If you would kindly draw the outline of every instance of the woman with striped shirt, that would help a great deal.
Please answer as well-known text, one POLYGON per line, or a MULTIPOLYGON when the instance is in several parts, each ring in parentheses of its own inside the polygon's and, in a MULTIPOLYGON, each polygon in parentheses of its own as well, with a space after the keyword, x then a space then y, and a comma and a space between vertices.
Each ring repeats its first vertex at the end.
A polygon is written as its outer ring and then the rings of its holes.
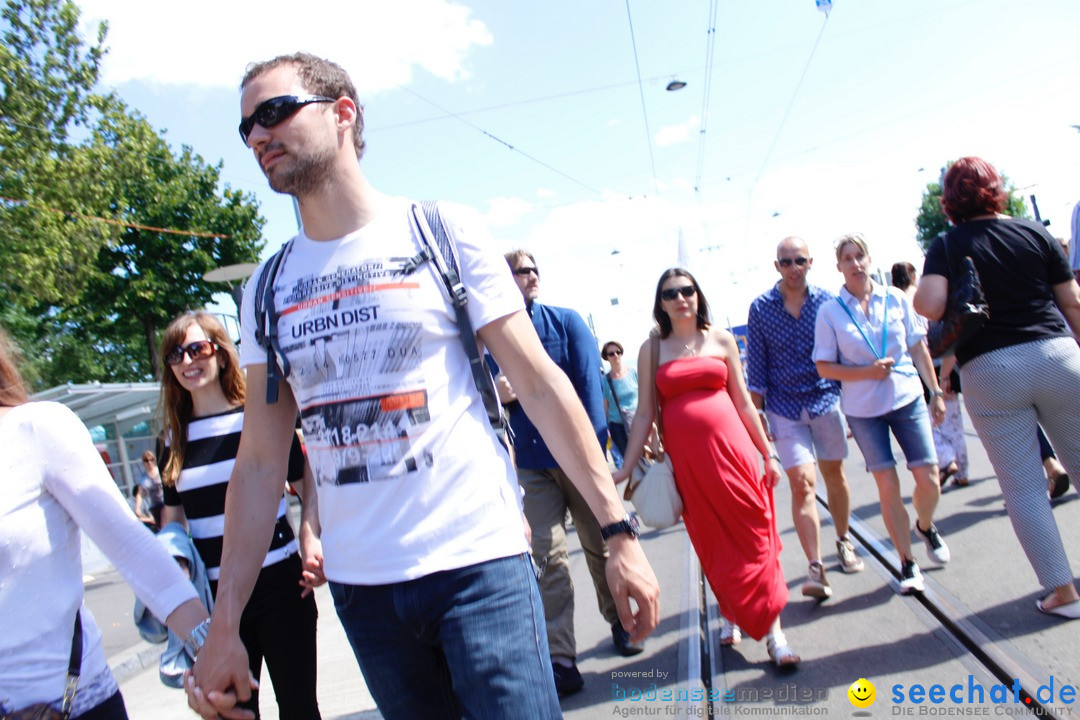
MULTIPOLYGON (((216 596, 223 541, 226 491, 239 444, 244 416, 245 382, 236 349, 221 323, 206 312, 186 312, 177 317, 165 331, 160 352, 166 366, 163 372, 161 402, 166 448, 159 454, 165 501, 162 522, 185 522, 207 569, 212 593, 216 596)), ((286 518, 286 502, 283 496, 278 509, 277 521, 260 574, 240 623, 240 636, 248 652, 251 674, 258 680, 264 658, 271 677, 282 720, 318 720, 320 716, 316 696, 316 629, 317 611, 313 594, 299 586, 304 583, 298 542, 286 518)), ((305 463, 298 440, 294 437, 287 476, 281 482, 302 483, 305 463)), ((253 689, 251 701, 242 705, 258 716, 258 691, 253 689)))

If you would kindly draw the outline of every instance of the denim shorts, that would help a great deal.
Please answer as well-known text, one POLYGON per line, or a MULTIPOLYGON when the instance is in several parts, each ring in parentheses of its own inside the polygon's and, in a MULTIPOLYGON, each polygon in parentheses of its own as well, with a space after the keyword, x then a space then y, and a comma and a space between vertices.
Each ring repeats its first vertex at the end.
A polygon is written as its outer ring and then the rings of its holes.
POLYGON ((800 418, 795 420, 767 411, 767 418, 770 430, 774 438, 781 465, 785 470, 802 465, 813 464, 815 460, 837 461, 845 459, 848 453, 846 433, 839 408, 834 409, 815 418, 810 418, 807 410, 803 409, 800 418))
POLYGON ((937 456, 933 442, 931 424, 926 405, 922 398, 918 397, 909 404, 877 417, 863 418, 848 416, 847 420, 856 441, 864 457, 868 471, 875 472, 892 468, 896 465, 890 435, 891 430, 904 454, 908 469, 937 464, 937 456))

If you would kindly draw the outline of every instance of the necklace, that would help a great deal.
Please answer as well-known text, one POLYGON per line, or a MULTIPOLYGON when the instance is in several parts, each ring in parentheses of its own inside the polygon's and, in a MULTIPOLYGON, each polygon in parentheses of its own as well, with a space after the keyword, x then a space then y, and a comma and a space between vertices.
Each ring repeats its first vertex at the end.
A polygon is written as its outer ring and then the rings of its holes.
MULTIPOLYGON (((692 356, 697 356, 698 352, 697 341, 700 335, 695 333, 694 339, 693 337, 690 342, 683 342, 684 347, 686 351, 692 356)), ((677 338, 676 339, 681 341, 681 339, 677 338)))

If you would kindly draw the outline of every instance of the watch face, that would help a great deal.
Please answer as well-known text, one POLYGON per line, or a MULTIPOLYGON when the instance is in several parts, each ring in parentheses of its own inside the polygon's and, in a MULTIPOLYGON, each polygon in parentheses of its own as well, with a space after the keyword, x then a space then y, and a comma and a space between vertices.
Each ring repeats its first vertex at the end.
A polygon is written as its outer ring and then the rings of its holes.
POLYGON ((630 513, 627 517, 627 521, 629 526, 632 530, 634 535, 636 536, 640 534, 640 522, 638 517, 636 513, 630 513))

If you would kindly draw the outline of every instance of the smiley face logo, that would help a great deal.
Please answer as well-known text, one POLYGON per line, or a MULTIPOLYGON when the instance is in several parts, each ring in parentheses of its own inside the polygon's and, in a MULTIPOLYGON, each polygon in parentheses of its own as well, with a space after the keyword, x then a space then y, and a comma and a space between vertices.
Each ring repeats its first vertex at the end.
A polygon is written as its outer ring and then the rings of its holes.
POLYGON ((872 705, 876 698, 876 688, 872 683, 864 678, 861 678, 850 685, 848 691, 848 697, 853 706, 860 708, 866 708, 872 705))

